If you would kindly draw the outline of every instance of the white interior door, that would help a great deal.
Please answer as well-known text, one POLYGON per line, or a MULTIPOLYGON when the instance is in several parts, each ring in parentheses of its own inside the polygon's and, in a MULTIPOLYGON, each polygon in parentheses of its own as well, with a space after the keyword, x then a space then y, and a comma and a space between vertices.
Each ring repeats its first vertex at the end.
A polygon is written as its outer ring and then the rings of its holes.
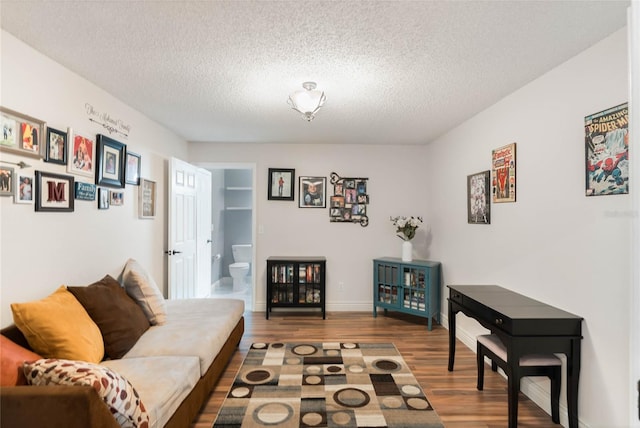
POLYGON ((197 236, 197 282, 196 297, 206 297, 210 296, 211 290, 212 257, 212 188, 212 172, 199 168, 197 172, 197 228, 196 232, 197 236))
POLYGON ((196 297, 197 281, 197 198, 197 182, 198 168, 181 160, 172 158, 170 171, 169 194, 169 214, 168 218, 169 230, 169 247, 166 252, 168 259, 168 274, 169 280, 168 299, 182 299, 196 297))

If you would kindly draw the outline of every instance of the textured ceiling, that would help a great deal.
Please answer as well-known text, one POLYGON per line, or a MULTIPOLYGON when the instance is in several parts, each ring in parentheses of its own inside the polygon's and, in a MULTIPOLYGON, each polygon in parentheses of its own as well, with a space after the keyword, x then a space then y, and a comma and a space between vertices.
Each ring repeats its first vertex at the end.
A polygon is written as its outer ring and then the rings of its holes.
POLYGON ((0 14, 3 29, 190 141, 223 142, 425 144, 625 25, 628 1, 168 1, 155 0, 121 1, 0 1, 0 14), (287 95, 309 80, 316 81, 327 97, 327 102, 312 123, 306 122, 286 104, 287 95))

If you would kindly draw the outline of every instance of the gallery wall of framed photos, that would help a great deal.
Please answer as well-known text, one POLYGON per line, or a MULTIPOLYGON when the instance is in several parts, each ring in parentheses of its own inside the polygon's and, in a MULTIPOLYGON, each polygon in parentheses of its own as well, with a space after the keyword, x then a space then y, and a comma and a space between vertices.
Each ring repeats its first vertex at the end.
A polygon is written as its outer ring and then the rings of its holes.
MULTIPOLYGON (((127 144, 108 135, 74 131, 70 125, 65 131, 47 126, 46 121, 0 106, 0 124, 2 128, 0 151, 18 158, 17 162, 0 159, 0 196, 12 197, 15 204, 33 205, 35 212, 74 212, 75 200, 94 202, 100 211, 115 207, 124 206, 126 202, 124 189, 126 185, 140 186, 141 180, 148 187, 155 182, 141 178, 142 159, 140 154, 128 150, 127 144)), ((141 202, 139 218, 155 219, 155 186, 149 191, 129 203, 141 202), (147 201, 150 192, 154 197, 147 201)))

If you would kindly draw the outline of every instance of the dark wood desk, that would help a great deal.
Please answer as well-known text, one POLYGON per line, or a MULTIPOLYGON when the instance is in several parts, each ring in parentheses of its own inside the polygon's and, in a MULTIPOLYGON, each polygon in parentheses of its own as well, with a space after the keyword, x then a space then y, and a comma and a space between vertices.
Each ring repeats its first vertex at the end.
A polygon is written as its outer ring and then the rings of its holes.
POLYGON ((449 357, 448 370, 453 372, 456 338, 456 315, 459 311, 474 319, 500 337, 507 349, 508 371, 508 390, 509 428, 517 428, 518 394, 520 389, 519 362, 521 356, 534 353, 561 353, 567 356, 567 400, 569 428, 578 428, 578 387, 580 370, 581 324, 583 318, 495 285, 449 285, 448 311, 449 333, 449 357))

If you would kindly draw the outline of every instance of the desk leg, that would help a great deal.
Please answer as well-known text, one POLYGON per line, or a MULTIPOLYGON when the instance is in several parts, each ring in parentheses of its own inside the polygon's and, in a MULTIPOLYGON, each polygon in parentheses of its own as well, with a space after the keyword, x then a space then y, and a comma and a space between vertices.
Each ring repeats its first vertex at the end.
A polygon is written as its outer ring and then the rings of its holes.
POLYGON ((451 301, 449 299, 448 304, 448 314, 449 336, 449 352, 448 371, 453 371, 455 357, 456 337, 456 314, 453 310, 451 301))
POLYGON ((578 390, 580 370, 581 350, 581 346, 580 339, 571 339, 571 355, 567 356, 567 404, 568 410, 569 428, 578 428, 578 390))
MULTIPOLYGON (((508 428, 518 428, 518 406, 520 387, 520 376, 517 365, 513 366, 511 362, 509 362, 511 373, 507 374, 508 388, 508 428)), ((520 361, 517 357, 516 361, 520 361)))

